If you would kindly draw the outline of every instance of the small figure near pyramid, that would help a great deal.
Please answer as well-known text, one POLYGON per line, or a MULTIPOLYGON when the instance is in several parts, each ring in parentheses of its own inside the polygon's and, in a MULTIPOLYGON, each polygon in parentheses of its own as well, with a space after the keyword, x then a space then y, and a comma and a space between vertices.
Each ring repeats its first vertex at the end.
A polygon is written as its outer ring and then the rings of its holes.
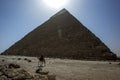
POLYGON ((36 71, 36 73, 38 73, 42 75, 48 75, 49 71, 46 71, 42 69, 45 67, 46 61, 45 63, 45 58, 42 54, 40 57, 38 57, 39 62, 38 60, 38 66, 36 67, 38 67, 36 71))
POLYGON ((43 55, 42 54, 39 58, 38 56, 39 61, 38 62, 38 66, 44 67, 46 62, 45 63, 45 59, 43 55))

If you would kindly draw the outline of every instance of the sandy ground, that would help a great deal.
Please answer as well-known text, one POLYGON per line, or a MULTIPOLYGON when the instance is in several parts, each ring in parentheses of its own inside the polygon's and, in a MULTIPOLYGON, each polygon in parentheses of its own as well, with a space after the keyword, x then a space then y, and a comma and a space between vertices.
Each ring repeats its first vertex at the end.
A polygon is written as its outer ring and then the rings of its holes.
MULTIPOLYGON (((46 67, 45 65, 44 70, 48 70, 52 75, 56 75, 56 79, 59 80, 120 80, 120 65, 117 64, 120 63, 120 62, 116 62, 100 61, 87 61, 75 60, 59 59, 46 58, 46 67)), ((37 69, 38 59, 35 57, 13 56, 0 56, 0 60, 3 60, 4 58, 5 62, 7 62, 18 63, 21 67, 27 70, 31 75, 35 75, 35 70, 37 69), (24 59, 26 58, 32 60, 32 62, 28 62, 25 60, 24 59), (21 60, 18 60, 18 58, 21 58, 21 60)))

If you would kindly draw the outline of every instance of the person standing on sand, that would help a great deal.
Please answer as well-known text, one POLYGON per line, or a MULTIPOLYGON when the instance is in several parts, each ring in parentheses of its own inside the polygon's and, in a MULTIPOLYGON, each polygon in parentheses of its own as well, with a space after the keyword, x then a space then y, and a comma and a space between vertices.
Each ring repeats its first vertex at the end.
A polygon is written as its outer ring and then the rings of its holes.
POLYGON ((39 61, 38 62, 38 66, 45 66, 45 62, 46 64, 44 56, 42 54, 39 58, 38 56, 39 61))

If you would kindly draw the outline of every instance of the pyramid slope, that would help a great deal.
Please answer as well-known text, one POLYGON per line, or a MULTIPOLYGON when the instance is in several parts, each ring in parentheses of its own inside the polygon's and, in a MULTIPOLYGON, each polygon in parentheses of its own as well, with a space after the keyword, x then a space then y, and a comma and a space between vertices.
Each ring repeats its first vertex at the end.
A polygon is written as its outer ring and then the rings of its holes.
POLYGON ((62 10, 54 15, 47 21, 38 27, 28 34, 22 39, 16 43, 4 52, 3 54, 13 55, 17 55, 34 56, 39 56, 42 54, 43 54, 48 57, 55 57, 64 58, 81 59, 112 59, 116 58, 116 55, 112 53, 108 47, 97 37, 89 30, 84 26, 73 16, 65 9, 62 10))

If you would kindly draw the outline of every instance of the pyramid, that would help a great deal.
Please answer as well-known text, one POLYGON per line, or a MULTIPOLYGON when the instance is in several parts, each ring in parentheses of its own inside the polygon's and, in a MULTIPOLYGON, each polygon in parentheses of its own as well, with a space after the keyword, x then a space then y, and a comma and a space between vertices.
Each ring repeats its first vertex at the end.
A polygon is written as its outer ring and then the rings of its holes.
POLYGON ((110 51, 110 49, 95 35, 83 25, 73 16, 65 9, 63 9, 54 15, 48 20, 46 22, 39 26, 24 37, 19 41, 17 42, 4 52, 1 54, 8 55, 16 55, 33 56, 39 56, 42 54, 46 56, 47 57, 61 58, 76 59, 97 59, 101 60, 114 59, 116 58, 116 55, 110 51))

